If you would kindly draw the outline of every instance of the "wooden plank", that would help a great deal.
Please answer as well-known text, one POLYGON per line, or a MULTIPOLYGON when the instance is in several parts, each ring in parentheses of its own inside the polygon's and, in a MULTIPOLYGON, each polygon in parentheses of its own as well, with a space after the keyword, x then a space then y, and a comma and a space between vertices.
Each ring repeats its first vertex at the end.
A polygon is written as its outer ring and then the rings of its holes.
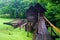
POLYGON ((44 18, 42 16, 39 18, 38 29, 38 33, 36 39, 37 40, 52 40, 52 39, 49 33, 48 32, 46 27, 44 18))

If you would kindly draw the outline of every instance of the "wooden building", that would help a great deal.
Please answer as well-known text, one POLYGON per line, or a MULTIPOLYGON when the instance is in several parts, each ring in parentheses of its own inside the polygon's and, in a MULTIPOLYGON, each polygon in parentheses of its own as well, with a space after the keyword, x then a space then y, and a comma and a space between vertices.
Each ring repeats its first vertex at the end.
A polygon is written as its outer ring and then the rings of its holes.
POLYGON ((43 15, 44 15, 44 14, 47 10, 44 8, 38 3, 33 7, 38 11, 38 13, 41 15, 39 16, 43 15))
MULTIPOLYGON (((52 39, 49 33, 48 32, 47 28, 46 27, 45 21, 43 16, 46 11, 46 9, 42 7, 38 2, 34 7, 32 6, 28 9, 26 13, 27 13, 27 23, 26 30, 29 32, 29 31, 33 31, 34 32, 33 35, 33 39, 31 40, 52 40, 52 39)), ((29 34, 30 33, 28 33, 28 34, 29 34)))
POLYGON ((34 38, 33 40, 52 40, 51 36, 48 32, 45 22, 43 15, 44 15, 44 14, 47 10, 44 8, 38 3, 33 7, 38 11, 38 28, 37 26, 38 30, 37 28, 38 34, 36 32, 36 39, 34 38))
MULTIPOLYGON (((27 19, 32 19, 34 20, 32 21, 37 21, 38 15, 37 13, 39 12, 32 6, 31 5, 29 9, 27 9, 27 13, 26 11, 27 15, 27 19)), ((32 20, 30 20, 30 21, 31 21, 32 20)))
MULTIPOLYGON (((28 10, 27 8, 26 14, 27 12, 27 22, 29 23, 26 23, 30 26, 30 30, 32 33, 33 29, 33 28, 35 24, 38 20, 38 13, 37 15, 38 11, 32 6, 30 6, 28 10)), ((27 30, 27 27, 24 28, 27 30)))

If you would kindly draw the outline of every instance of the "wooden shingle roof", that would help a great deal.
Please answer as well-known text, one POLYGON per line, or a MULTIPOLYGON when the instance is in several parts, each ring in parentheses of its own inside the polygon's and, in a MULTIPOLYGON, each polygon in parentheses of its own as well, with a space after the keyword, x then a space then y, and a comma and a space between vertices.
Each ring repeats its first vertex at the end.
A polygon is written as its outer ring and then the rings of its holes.
POLYGON ((42 6, 38 3, 34 6, 35 8, 39 13, 43 13, 46 12, 46 9, 42 7, 42 6))

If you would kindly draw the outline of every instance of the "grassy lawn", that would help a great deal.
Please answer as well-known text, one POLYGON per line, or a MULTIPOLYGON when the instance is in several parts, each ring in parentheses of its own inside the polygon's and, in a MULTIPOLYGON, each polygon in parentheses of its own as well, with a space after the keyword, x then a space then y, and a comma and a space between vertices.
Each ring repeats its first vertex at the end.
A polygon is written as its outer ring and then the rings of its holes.
POLYGON ((27 32, 23 30, 25 29, 19 30, 19 28, 14 29, 12 26, 6 25, 2 23, 4 22, 8 22, 12 20, 14 19, 12 19, 0 18, 0 40, 32 40, 31 32, 30 35, 31 36, 27 37, 27 32))
MULTIPOLYGON (((19 28, 14 29, 12 26, 6 25, 2 23, 4 22, 8 22, 14 20, 12 19, 0 18, 0 40, 32 40, 32 36, 31 32, 29 37, 27 37, 27 32, 23 29, 20 30, 19 28)), ((59 34, 55 29, 53 30, 57 33, 56 34, 60 36, 60 32, 59 34)), ((49 32, 51 32, 51 28, 49 27, 48 31, 49 29, 49 32)), ((60 40, 60 38, 55 39, 58 40, 60 40)), ((53 34, 54 36, 54 33, 53 34)))

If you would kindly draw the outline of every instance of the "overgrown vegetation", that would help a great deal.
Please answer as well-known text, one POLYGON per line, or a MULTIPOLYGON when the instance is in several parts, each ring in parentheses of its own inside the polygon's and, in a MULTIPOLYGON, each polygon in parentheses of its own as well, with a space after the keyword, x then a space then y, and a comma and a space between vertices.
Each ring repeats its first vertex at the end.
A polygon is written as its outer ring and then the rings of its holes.
MULTIPOLYGON (((0 37, 1 40, 25 40, 25 38, 24 37, 26 37, 26 40, 31 40, 30 36, 28 39, 25 34, 26 32, 24 30, 20 32, 20 30, 18 28, 15 30, 15 29, 13 29, 13 27, 7 25, 4 25, 3 22, 9 21, 13 19, 7 19, 7 18, 26 18, 26 10, 32 5, 35 5, 36 3, 40 3, 44 8, 46 8, 47 12, 45 12, 45 16, 55 25, 60 28, 60 0, 0 0, 0 34, 1 36, 0 37), (22 32, 25 36, 22 35, 22 32), (5 39, 5 38, 7 38, 5 39), (20 38, 22 38, 20 39, 20 38), (3 38, 4 38, 4 39, 3 38), (24 38, 24 39, 23 38, 24 38)), ((58 33, 57 33, 58 34, 58 33)), ((58 40, 58 39, 57 40, 58 40)), ((60 39, 59 40, 60 40, 60 39)))
POLYGON ((7 22, 13 20, 13 19, 1 18, 0 19, 0 40, 32 40, 32 36, 31 32, 29 37, 27 37, 27 32, 23 29, 20 30, 19 28, 14 29, 13 26, 11 26, 3 24, 5 22, 7 22))
POLYGON ((55 1, 51 0, 3 0, 5 1, 1 0, 0 3, 0 17, 11 18, 26 18, 26 11, 30 6, 36 4, 34 3, 39 3, 44 7, 46 8, 47 12, 45 14, 46 17, 55 25, 59 27, 60 25, 60 2, 59 4, 60 0, 53 0, 55 1), (6 14, 8 15, 5 15, 6 14))
MULTIPOLYGON (((23 29, 20 30, 19 28, 14 29, 13 26, 11 26, 3 24, 4 22, 8 22, 14 19, 1 18, 0 19, 0 40, 32 40, 32 36, 31 32, 28 38, 27 36, 27 32, 23 29)), ((59 34, 54 28, 55 33, 59 36, 60 36, 60 32, 59 34)), ((48 30, 51 35, 51 28, 49 26, 48 30)), ((55 39, 58 40, 60 40, 60 38, 55 39)), ((54 34, 53 33, 53 35, 54 35, 54 34)))
POLYGON ((45 7, 47 11, 45 14, 45 15, 52 23, 58 27, 60 27, 60 15, 59 17, 60 13, 60 0, 43 0, 45 1, 41 0, 38 0, 39 3, 45 6, 42 7, 46 6, 45 7))

